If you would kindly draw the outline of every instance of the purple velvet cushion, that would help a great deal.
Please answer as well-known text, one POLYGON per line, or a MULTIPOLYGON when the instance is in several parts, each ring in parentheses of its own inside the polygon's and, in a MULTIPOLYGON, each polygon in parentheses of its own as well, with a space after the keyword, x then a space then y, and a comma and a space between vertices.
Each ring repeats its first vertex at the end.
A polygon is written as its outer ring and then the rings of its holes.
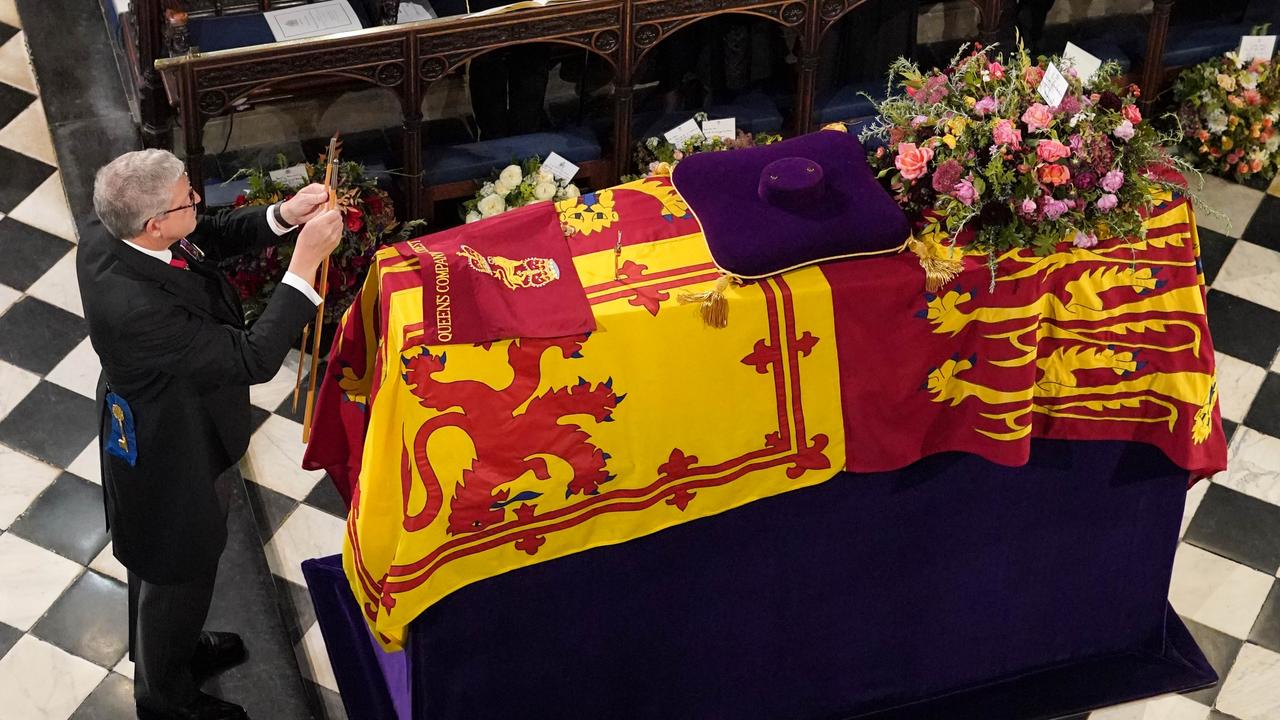
POLYGON ((908 219, 887 192, 880 186, 867 164, 865 150, 853 135, 836 131, 820 131, 767 146, 693 155, 681 161, 674 170, 673 182, 701 224, 714 261, 724 271, 745 278, 762 277, 820 261, 873 254, 886 254, 900 251, 909 235, 908 219))

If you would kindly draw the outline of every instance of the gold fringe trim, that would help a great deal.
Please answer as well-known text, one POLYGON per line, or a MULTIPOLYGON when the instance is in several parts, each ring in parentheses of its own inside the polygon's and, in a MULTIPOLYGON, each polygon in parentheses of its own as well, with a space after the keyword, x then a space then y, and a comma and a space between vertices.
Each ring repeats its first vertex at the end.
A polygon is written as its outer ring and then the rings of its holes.
POLYGON ((917 255, 926 277, 925 287, 928 292, 935 293, 959 275, 963 269, 964 249, 951 245, 944 245, 937 240, 935 235, 927 235, 922 239, 911 237, 907 243, 908 248, 917 255))
POLYGON ((740 284, 740 279, 732 275, 722 275, 711 290, 699 292, 683 292, 677 297, 681 304, 700 303, 700 313, 705 324, 711 327, 721 329, 727 327, 728 321, 728 305, 725 293, 731 284, 740 284))

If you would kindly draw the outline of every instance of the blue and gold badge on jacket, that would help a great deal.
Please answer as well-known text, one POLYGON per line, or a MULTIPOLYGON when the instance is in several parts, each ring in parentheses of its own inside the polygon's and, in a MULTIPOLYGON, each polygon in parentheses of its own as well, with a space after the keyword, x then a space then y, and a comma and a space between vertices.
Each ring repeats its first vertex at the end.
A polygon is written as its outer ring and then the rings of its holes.
POLYGON ((134 418, 131 409, 126 401, 115 393, 108 393, 106 397, 107 411, 110 416, 110 431, 107 441, 106 449, 108 453, 124 460, 131 466, 135 466, 137 458, 137 448, 134 418))

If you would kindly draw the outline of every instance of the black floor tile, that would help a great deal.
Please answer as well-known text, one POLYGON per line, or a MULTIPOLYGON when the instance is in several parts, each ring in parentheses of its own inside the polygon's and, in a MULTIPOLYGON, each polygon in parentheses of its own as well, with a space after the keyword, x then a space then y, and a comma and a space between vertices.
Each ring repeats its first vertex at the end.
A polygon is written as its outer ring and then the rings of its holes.
POLYGON ((87 324, 83 318, 36 298, 28 296, 18 301, 0 317, 0 359, 42 376, 50 371, 87 336, 87 324))
POLYGON ((59 467, 66 467, 77 457, 97 434, 97 420, 94 401, 69 390, 42 380, 0 423, 0 442, 27 453, 59 467))
POLYGON ((10 217, 0 218, 0 275, 0 283, 24 292, 73 247, 72 243, 21 222, 10 217))
POLYGON ((1232 248, 1237 241, 1236 239, 1206 228, 1198 227, 1198 233, 1200 248, 1200 261, 1206 284, 1212 284, 1232 248))
POLYGON ((1184 536, 1184 540, 1205 549, 1272 575, 1280 568, 1280 507, 1252 497, 1218 484, 1210 484, 1184 536))
POLYGON ((4 147, 0 147, 0 168, 4 168, 4 182, 0 184, 0 212, 8 214, 55 172, 55 168, 40 161, 4 147))
POLYGON ((0 23, 0 45, 2 45, 14 36, 18 32, 18 28, 8 25, 4 23, 0 23))
POLYGON ((248 500, 257 529, 263 544, 269 541, 285 520, 299 504, 295 499, 252 481, 246 479, 245 484, 248 500))
MULTIPOLYGON (((97 169, 122 154, 141 147, 136 125, 128 111, 121 111, 97 118, 55 125, 51 129, 60 167, 97 169)), ((62 174, 70 209, 81 237, 85 236, 96 219, 92 204, 93 170, 70 172, 62 174)), ((46 92, 43 96, 47 105, 49 96, 46 92)), ((117 77, 114 81, 118 89, 119 81, 117 77)))
POLYGON ((1280 198, 1267 194, 1263 199, 1251 219, 1242 236, 1245 240, 1280 252, 1280 198))
POLYGON ((332 479, 326 474, 305 499, 304 502, 325 512, 343 519, 347 518, 347 508, 332 479))
POLYGON ((1249 641, 1274 652, 1280 653, 1280 580, 1276 580, 1273 584, 1270 592, 1257 618, 1249 635, 1249 641))
POLYGON ((63 473, 11 526, 10 531, 16 535, 84 565, 88 565, 106 545, 108 538, 104 516, 102 487, 70 473, 63 473))
POLYGON ((4 623, 0 623, 0 658, 2 658, 22 636, 23 632, 4 623))
POLYGON ((1224 418, 1222 421, 1226 441, 1229 445, 1239 424, 1224 418))
MULTIPOLYGON (((36 100, 36 96, 32 94, 3 82, 0 82, 0 129, 6 125, 36 100)), ((0 32, 0 46, 7 38, 3 38, 3 32, 0 32)))
POLYGON ((1274 437, 1280 437, 1280 374, 1269 371, 1247 414, 1244 424, 1274 437))
POLYGON ((1215 349, 1259 366, 1268 367, 1272 362, 1280 345, 1280 312, 1214 289, 1208 292, 1208 320, 1215 349))
POLYGON ((250 408, 250 435, 255 432, 271 415, 270 411, 251 405, 250 408))
POLYGON ((133 682, 126 677, 113 672, 108 675, 71 716, 70 720, 119 720, 135 717, 136 710, 133 695, 133 682))
POLYGON ((306 588, 277 576, 276 581, 277 587, 283 591, 277 594, 282 608, 282 615, 291 642, 296 645, 301 639, 303 635, 317 619, 309 592, 306 588))
POLYGON ((1244 642, 1219 631, 1183 618, 1184 623, 1196 642, 1219 677, 1219 682, 1215 686, 1187 694, 1188 698, 1212 707, 1221 688, 1227 677, 1244 642))
POLYGON ((73 654, 107 668, 114 667, 128 651, 128 592, 125 584, 91 570, 80 577, 53 605, 45 615, 32 629, 32 634, 73 654))
POLYGON ((304 678, 313 708, 312 712, 316 718, 323 718, 327 720, 346 720, 348 716, 339 694, 314 682, 304 678))
MULTIPOLYGON (((297 411, 292 410, 293 399, 291 393, 285 398, 275 410, 275 414, 288 418, 300 423, 304 421, 306 392, 310 381, 310 354, 305 357, 308 365, 304 371, 297 411)), ((319 382, 322 382, 327 364, 322 357, 317 372, 319 378, 316 392, 319 393, 319 382)))
MULTIPOLYGON (((113 111, 126 111, 127 107, 105 21, 95 2, 87 4, 81 0, 22 0, 16 4, 24 21, 24 28, 49 122, 54 125, 73 120, 97 116, 113 111)), ((85 173, 91 176, 98 166, 70 166, 63 163, 62 167, 86 167, 85 173)))

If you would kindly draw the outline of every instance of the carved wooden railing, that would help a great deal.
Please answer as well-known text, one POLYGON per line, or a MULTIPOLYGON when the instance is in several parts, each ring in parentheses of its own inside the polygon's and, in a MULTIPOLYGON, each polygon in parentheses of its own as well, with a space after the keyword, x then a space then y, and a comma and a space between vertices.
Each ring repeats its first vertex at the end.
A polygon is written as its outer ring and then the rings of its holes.
MULTIPOLYGON (((401 152, 409 217, 423 217, 431 213, 432 188, 423 186, 423 119, 420 108, 427 88, 478 55, 517 44, 550 42, 580 47, 604 59, 614 71, 614 136, 610 155, 587 173, 602 181, 614 181, 626 168, 631 148, 634 79, 641 62, 672 33, 709 17, 731 13, 760 17, 797 32, 799 39, 793 131, 810 129, 821 40, 837 21, 867 0, 576 0, 500 14, 461 16, 411 24, 376 28, 334 36, 164 59, 157 62, 178 112, 192 183, 199 186, 205 124, 212 118, 230 113, 244 102, 283 94, 332 89, 334 83, 383 88, 396 94, 401 105, 403 129, 401 152)), ((974 0, 982 8, 996 0, 974 0)))

